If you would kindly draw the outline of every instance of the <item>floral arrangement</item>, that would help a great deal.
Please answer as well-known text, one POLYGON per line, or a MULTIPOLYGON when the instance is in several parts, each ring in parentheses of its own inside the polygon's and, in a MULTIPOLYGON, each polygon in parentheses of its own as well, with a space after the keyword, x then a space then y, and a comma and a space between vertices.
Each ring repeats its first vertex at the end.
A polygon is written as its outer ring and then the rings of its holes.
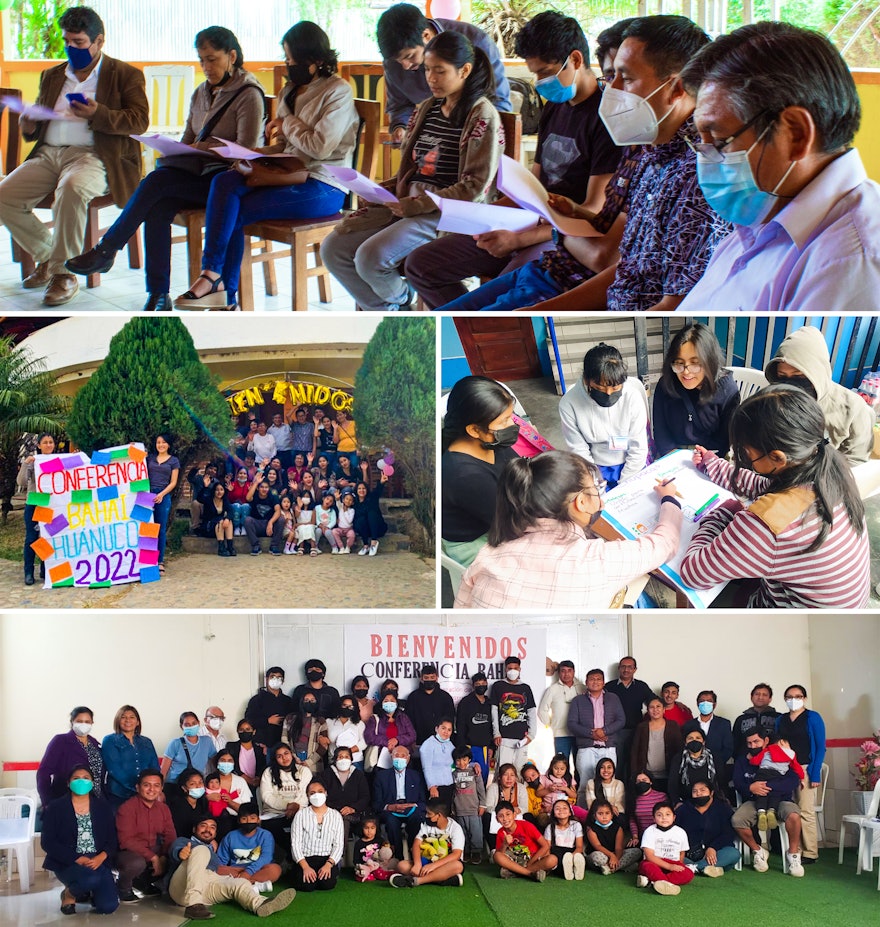
POLYGON ((861 755, 854 765, 854 778, 860 791, 872 791, 880 778, 880 730, 874 736, 874 740, 868 739, 860 745, 861 755))

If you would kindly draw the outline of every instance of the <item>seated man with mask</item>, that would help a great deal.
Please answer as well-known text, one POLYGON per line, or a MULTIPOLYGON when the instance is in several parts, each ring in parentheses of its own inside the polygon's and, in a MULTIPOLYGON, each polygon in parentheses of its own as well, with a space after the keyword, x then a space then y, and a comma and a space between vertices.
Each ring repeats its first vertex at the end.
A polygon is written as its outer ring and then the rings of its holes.
POLYGON ((853 141, 860 122, 860 103, 853 77, 840 53, 825 35, 782 22, 759 22, 722 36, 696 56, 682 73, 684 84, 697 95, 695 120, 704 142, 698 148, 698 172, 701 186, 712 208, 736 226, 735 231, 718 247, 704 275, 679 308, 683 312, 778 311, 863 311, 880 309, 880 185, 869 179, 853 141))

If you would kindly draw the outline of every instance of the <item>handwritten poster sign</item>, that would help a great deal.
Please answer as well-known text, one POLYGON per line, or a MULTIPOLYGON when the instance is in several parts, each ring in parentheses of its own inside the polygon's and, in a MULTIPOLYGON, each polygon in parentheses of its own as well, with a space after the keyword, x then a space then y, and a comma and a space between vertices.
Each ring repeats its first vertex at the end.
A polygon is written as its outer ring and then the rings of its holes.
POLYGON ((485 673, 491 686, 493 681, 504 678, 504 658, 512 654, 521 658, 521 680, 531 685, 538 699, 545 686, 546 629, 531 627, 485 628, 422 626, 413 625, 391 626, 346 625, 344 643, 345 679, 362 674, 367 677, 372 695, 376 693, 385 679, 395 679, 404 698, 419 685, 419 677, 422 664, 434 664, 437 668, 440 685, 457 702, 472 690, 470 676, 479 671, 485 673))
POLYGON ((142 444, 134 443, 93 452, 91 459, 84 453, 37 455, 34 466, 36 491, 28 494, 27 503, 35 506, 34 519, 40 525, 40 538, 31 546, 46 565, 45 588, 68 586, 99 588, 121 583, 157 581, 160 576, 158 566, 158 524, 153 523, 154 494, 150 492, 145 450, 142 444))

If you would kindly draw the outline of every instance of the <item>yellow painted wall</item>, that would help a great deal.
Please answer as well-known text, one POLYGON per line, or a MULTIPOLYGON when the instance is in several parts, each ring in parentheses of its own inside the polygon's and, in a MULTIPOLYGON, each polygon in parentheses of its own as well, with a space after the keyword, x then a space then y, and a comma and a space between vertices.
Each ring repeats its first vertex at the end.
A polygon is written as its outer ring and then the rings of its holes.
POLYGON ((880 70, 858 71, 854 72, 862 107, 861 128, 855 140, 868 174, 874 180, 880 182, 880 70))

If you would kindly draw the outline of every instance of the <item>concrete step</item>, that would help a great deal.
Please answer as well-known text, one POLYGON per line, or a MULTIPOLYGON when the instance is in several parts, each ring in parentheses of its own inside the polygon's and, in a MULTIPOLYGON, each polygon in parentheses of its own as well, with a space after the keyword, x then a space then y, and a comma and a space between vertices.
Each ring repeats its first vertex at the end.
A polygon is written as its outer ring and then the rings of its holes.
MULTIPOLYGON (((182 545, 184 552, 194 554, 216 555, 217 549, 217 540, 191 535, 182 537, 182 545)), ((406 535, 389 531, 380 541, 380 548, 383 553, 390 553, 410 550, 410 538, 406 535)), ((238 536, 233 539, 235 549, 239 555, 246 555, 250 553, 250 544, 246 536, 238 536)), ((260 538, 260 546, 264 553, 269 551, 270 538, 260 538)), ((327 543, 321 541, 321 550, 326 553, 328 549, 327 543)))

